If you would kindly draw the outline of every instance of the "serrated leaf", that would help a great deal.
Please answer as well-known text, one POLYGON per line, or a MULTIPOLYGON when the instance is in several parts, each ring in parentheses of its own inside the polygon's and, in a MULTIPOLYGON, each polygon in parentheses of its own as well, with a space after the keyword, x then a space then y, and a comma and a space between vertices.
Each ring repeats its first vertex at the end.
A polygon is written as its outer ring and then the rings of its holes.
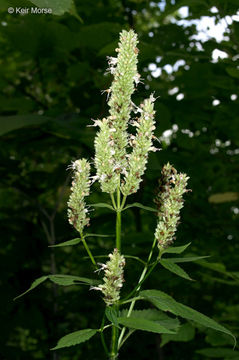
POLYGON ((60 339, 55 347, 50 350, 56 350, 61 348, 68 347, 72 346, 77 345, 84 342, 88 340, 96 334, 97 330, 95 329, 86 329, 82 330, 76 331, 65 336, 60 339))
POLYGON ((171 334, 176 333, 171 330, 163 326, 157 321, 153 321, 141 318, 125 317, 119 317, 118 320, 119 323, 129 328, 139 330, 147 331, 161 334, 165 333, 171 334))
POLYGON ((50 275, 48 276, 49 280, 59 285, 66 286, 72 285, 76 285, 80 283, 82 284, 83 283, 91 285, 95 285, 100 283, 100 281, 99 280, 91 279, 83 277, 74 276, 70 275, 62 275, 58 274, 56 275, 50 275))
POLYGON ((167 259, 161 259, 160 262, 161 265, 168 270, 177 275, 188 280, 192 280, 188 274, 179 266, 172 261, 167 259))
POLYGON ((131 203, 133 204, 129 204, 124 207, 122 211, 123 211, 129 208, 136 207, 140 208, 144 210, 154 212, 158 212, 158 210, 157 209, 146 206, 142 205, 144 204, 136 203, 131 203))
POLYGON ((39 278, 35 280, 34 280, 29 289, 25 291, 25 292, 14 298, 14 300, 15 300, 21 297, 35 288, 49 278, 47 277, 49 276, 43 276, 39 278))
POLYGON ((146 291, 141 291, 139 295, 153 304, 159 309, 163 311, 168 311, 172 313, 177 316, 190 320, 194 321, 204 326, 227 334, 233 337, 235 343, 236 342, 235 337, 230 331, 223 326, 217 323, 217 322, 203 314, 191 308, 176 301, 172 297, 165 293, 158 290, 144 290, 146 291))
POLYGON ((95 204, 90 204, 91 207, 107 208, 109 208, 111 210, 115 211, 115 209, 110 204, 104 203, 93 203, 95 204))
POLYGON ((51 245, 48 247, 60 247, 67 246, 71 246, 79 244, 82 240, 81 238, 74 238, 76 239, 69 240, 62 243, 60 243, 55 245, 51 245))
POLYGON ((233 349, 223 348, 206 348, 198 350, 197 349, 196 353, 203 355, 210 358, 222 358, 235 359, 239 359, 239 351, 231 350, 233 349))
POLYGON ((162 251, 162 254, 167 253, 171 253, 180 254, 185 251, 187 247, 191 244, 191 242, 187 244, 182 246, 174 247, 170 247, 162 251))
POLYGON ((35 288, 42 283, 48 279, 53 282, 59 285, 67 286, 72 285, 82 284, 84 283, 90 285, 96 285, 100 283, 101 283, 100 280, 84 278, 85 277, 81 277, 69 275, 54 274, 56 275, 51 275, 43 276, 35 280, 32 284, 29 289, 15 298, 13 299, 15 300, 21 297, 35 288))
MULTIPOLYGON (((131 314, 130 318, 140 318, 153 321, 157 321, 161 323, 160 324, 168 329, 177 331, 176 330, 179 328, 180 324, 179 320, 176 318, 172 318, 167 315, 163 312, 155 309, 145 309, 141 310, 133 310, 131 314)), ((125 309, 121 311, 120 316, 123 317, 127 317, 128 310, 125 309)))
POLYGON ((195 334, 195 329, 191 324, 187 323, 181 326, 176 334, 162 334, 160 347, 161 346, 162 347, 166 344, 171 341, 181 342, 185 342, 190 341, 194 338, 195 334))
POLYGON ((169 260, 175 263, 179 263, 190 262, 201 260, 205 258, 209 258, 211 256, 194 256, 192 257, 173 258, 170 258, 169 260))
POLYGON ((114 325, 118 327, 118 323, 117 314, 116 310, 112 307, 111 306, 107 306, 105 312, 105 314, 108 320, 114 324, 114 325))

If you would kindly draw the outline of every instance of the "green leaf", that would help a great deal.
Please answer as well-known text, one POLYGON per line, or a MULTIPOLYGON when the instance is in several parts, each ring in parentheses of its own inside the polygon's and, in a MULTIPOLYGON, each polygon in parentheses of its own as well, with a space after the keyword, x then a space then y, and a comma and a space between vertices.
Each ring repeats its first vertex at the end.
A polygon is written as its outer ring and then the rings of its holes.
POLYGON ((189 307, 180 303, 175 300, 170 296, 165 293, 158 290, 144 290, 146 291, 141 291, 139 295, 153 304, 159 309, 163 311, 168 311, 172 313, 177 316, 190 320, 194 321, 204 326, 227 334, 233 337, 235 343, 236 342, 235 337, 229 330, 212 319, 189 307))
POLYGON ((79 244, 82 240, 81 238, 76 238, 71 240, 69 240, 55 245, 51 245, 48 247, 60 247, 67 246, 71 246, 79 244))
POLYGON ((34 280, 29 289, 25 291, 25 292, 14 298, 14 300, 15 300, 21 297, 35 288, 49 278, 47 277, 49 276, 43 276, 39 278, 35 280, 34 280))
POLYGON ((238 80, 239 76, 239 70, 237 68, 231 67, 227 67, 226 70, 228 74, 234 78, 237 78, 238 80))
POLYGON ((118 324, 117 313, 114 307, 110 306, 107 306, 105 312, 105 314, 108 320, 114 324, 114 325, 118 327, 118 324))
POLYGON ((197 261, 205 258, 209 258, 211 256, 195 256, 193 257, 174 258, 169 258, 169 260, 175 263, 179 263, 190 262, 197 261))
POLYGON ((75 276, 69 275, 62 275, 59 274, 55 275, 50 275, 48 276, 49 280, 59 285, 65 286, 74 285, 85 283, 85 284, 94 285, 101 283, 101 281, 93 279, 89 279, 89 278, 75 276))
POLYGON ((52 10, 52 14, 57 15, 62 15, 66 12, 68 12, 72 9, 73 5, 74 5, 73 0, 30 0, 33 4, 40 8, 51 8, 52 10))
POLYGON ((162 347, 166 344, 171 341, 181 342, 185 342, 190 341, 194 338, 195 334, 195 329, 191 324, 187 323, 180 326, 179 331, 175 334, 162 334, 160 347, 161 346, 162 347))
MULTIPOLYGON (((133 310, 129 318, 134 318, 138 319, 139 318, 154 321, 160 322, 160 324, 170 330, 174 330, 177 331, 180 325, 179 320, 176 318, 172 318, 167 315, 163 312, 155 309, 144 309, 142 310, 133 310)), ((120 316, 121 317, 127 317, 128 310, 125 309, 121 311, 120 316)))
POLYGON ((96 203, 94 204, 90 204, 90 206, 95 207, 104 208, 108 208, 114 211, 116 210, 113 208, 114 207, 106 203, 96 203))
MULTIPOLYGON (((217 347, 221 347, 226 345, 233 346, 233 342, 232 338, 227 335, 228 334, 218 333, 210 329, 208 329, 206 339, 205 337, 206 342, 212 346, 217 347)), ((234 313, 233 314, 235 317, 234 313)), ((228 320, 230 320, 229 318, 228 320)))
POLYGON ((118 320, 119 323, 129 328, 157 333, 161 334, 164 333, 172 334, 176 332, 174 332, 161 325, 159 322, 155 321, 147 320, 142 318, 124 317, 119 317, 118 320))
POLYGON ((196 353, 203 355, 210 358, 222 358, 235 359, 239 359, 239 351, 235 351, 231 349, 225 348, 206 348, 198 350, 197 349, 196 353))
POLYGON ((35 288, 46 280, 48 279, 56 284, 65 286, 83 284, 96 285, 102 282, 100 280, 84 278, 85 277, 81 277, 69 275, 54 274, 56 275, 51 275, 43 276, 35 280, 32 284, 29 289, 15 298, 13 299, 15 300, 21 297, 27 293, 35 288))
POLYGON ((158 210, 157 209, 142 205, 143 204, 137 203, 131 203, 133 204, 129 204, 125 206, 122 210, 123 211, 129 208, 136 207, 140 208, 144 210, 154 212, 158 212, 158 210))
POLYGON ((233 274, 227 271, 225 265, 222 263, 213 263, 203 260, 201 261, 199 261, 198 264, 199 265, 201 266, 209 269, 219 273, 224 274, 224 275, 234 279, 234 278, 233 274))
POLYGON ((188 274, 179 266, 172 261, 168 259, 161 259, 160 262, 162 266, 173 273, 174 273, 179 276, 188 280, 192 280, 188 274))
POLYGON ((82 330, 76 331, 65 336, 60 339, 55 347, 50 350, 56 350, 61 348, 68 347, 72 346, 77 345, 84 342, 88 340, 96 334, 97 330, 95 329, 86 329, 82 330))
POLYGON ((167 253, 171 253, 180 254, 184 251, 185 251, 187 247, 191 244, 191 242, 187 244, 182 246, 176 247, 170 247, 162 251, 162 254, 167 253))
POLYGON ((11 131, 27 126, 38 125, 47 122, 50 118, 45 117, 37 115, 21 115, 17 116, 1 116, 0 119, 0 135, 2 135, 11 131))

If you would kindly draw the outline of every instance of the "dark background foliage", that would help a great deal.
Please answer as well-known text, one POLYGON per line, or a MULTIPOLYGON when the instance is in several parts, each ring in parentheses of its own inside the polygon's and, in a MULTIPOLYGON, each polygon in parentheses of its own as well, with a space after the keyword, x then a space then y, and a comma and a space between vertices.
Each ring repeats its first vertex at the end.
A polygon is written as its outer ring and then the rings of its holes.
MULTIPOLYGON (((160 289, 169 293, 179 300, 212 317, 229 328, 237 335, 239 327, 238 214, 238 164, 239 142, 238 100, 239 72, 238 67, 239 23, 227 17, 237 13, 238 0, 196 0, 151 2, 143 0, 75 0, 75 7, 70 0, 51 1, 55 15, 8 14, 7 7, 43 5, 48 1, 4 1, 0 5, 0 121, 1 185, 0 189, 1 217, 1 299, 0 360, 47 359, 61 360, 94 359, 105 359, 99 338, 95 337, 88 343, 54 353, 48 351, 61 336, 78 329, 99 327, 104 308, 98 293, 88 291, 88 286, 57 287, 47 283, 14 303, 13 298, 27 288, 34 279, 48 273, 71 274, 92 277, 93 270, 81 245, 51 250, 48 245, 68 240, 78 236, 67 222, 66 204, 69 193, 70 172, 65 171, 72 159, 94 156, 93 142, 96 128, 86 127, 92 119, 101 118, 107 113, 106 95, 101 95, 100 90, 107 89, 111 81, 110 75, 105 75, 106 55, 114 55, 120 29, 133 27, 139 35, 139 70, 144 80, 133 97, 136 103, 153 92, 159 97, 156 102, 157 136, 169 129, 174 129, 167 141, 161 138, 162 152, 151 154, 145 178, 140 191, 130 199, 152 207, 161 167, 169 161, 179 170, 189 174, 191 192, 187 196, 177 236, 177 245, 193 242, 187 253, 212 256, 207 262, 183 266, 196 281, 189 282, 158 268, 143 287, 160 289), (179 10, 183 5, 189 8, 188 20, 198 20, 202 16, 215 17, 215 21, 227 21, 225 39, 218 43, 213 37, 203 41, 194 37, 199 33, 195 24, 184 26, 179 21, 179 10), (167 71, 163 69, 160 78, 151 69, 175 64, 180 59, 182 65, 167 71), (226 58, 212 61, 212 53, 216 48, 228 54, 226 58), (214 6, 218 11, 214 14, 210 9, 214 6)), ((178 359, 211 359, 199 349, 212 348, 216 357, 232 359, 230 338, 197 326, 195 335, 193 324, 183 342, 170 342, 160 349, 160 335, 136 332, 121 353, 121 359, 178 359)), ((123 252, 146 258, 156 223, 156 218, 143 210, 131 209, 123 217, 123 252)), ((91 212, 91 233, 110 234, 114 233, 114 215, 103 208, 91 212)), ((89 245, 96 254, 108 254, 114 246, 114 237, 104 238, 89 238, 89 245)), ((125 293, 130 283, 136 284, 141 265, 131 260, 127 260, 125 293)), ((95 185, 88 202, 95 203, 103 200, 99 188, 95 185)))

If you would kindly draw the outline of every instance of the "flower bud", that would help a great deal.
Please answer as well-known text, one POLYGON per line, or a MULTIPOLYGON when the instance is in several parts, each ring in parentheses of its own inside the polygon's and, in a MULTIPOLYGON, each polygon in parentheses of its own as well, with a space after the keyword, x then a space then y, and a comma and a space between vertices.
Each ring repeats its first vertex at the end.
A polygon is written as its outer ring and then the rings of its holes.
POLYGON ((157 239, 158 243, 159 250, 162 250, 168 247, 173 243, 174 237, 180 218, 180 211, 183 206, 184 201, 183 198, 183 193, 190 191, 186 189, 186 188, 189 177, 185 174, 181 173, 177 173, 177 170, 175 169, 169 163, 163 167, 161 179, 159 181, 159 194, 155 200, 158 210, 158 223, 155 232, 155 238, 157 239))
POLYGON ((74 172, 71 190, 72 192, 69 199, 68 204, 68 213, 69 223, 73 225, 81 234, 84 228, 84 227, 89 225, 90 220, 87 214, 88 210, 87 211, 86 205, 84 201, 85 196, 89 196, 90 184, 90 179, 89 181, 90 173, 90 166, 86 159, 80 159, 82 160, 77 160, 69 167, 72 168, 74 172))

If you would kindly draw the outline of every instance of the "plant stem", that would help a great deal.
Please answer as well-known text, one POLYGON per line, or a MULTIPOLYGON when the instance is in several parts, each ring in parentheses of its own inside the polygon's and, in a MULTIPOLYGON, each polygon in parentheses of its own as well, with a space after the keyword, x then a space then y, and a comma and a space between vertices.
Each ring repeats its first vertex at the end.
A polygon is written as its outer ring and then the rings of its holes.
POLYGON ((112 336, 111 349, 110 358, 108 359, 112 360, 116 360, 118 356, 118 348, 117 344, 118 340, 118 329, 117 327, 113 325, 112 330, 112 336))
POLYGON ((114 196, 114 194, 110 194, 112 202, 114 209, 116 209, 117 208, 114 196))
POLYGON ((128 197, 124 195, 122 201, 121 206, 121 210, 122 210, 125 204, 127 198, 128 197))
POLYGON ((90 250, 84 237, 82 233, 79 235, 81 235, 81 239, 84 246, 91 260, 92 263, 96 268, 97 266, 96 262, 90 250))
MULTIPOLYGON (((122 203, 121 205, 121 203, 120 181, 120 178, 119 180, 119 185, 117 189, 117 205, 115 202, 113 193, 111 197, 113 205, 116 210, 116 247, 120 253, 121 249, 121 217, 122 205, 124 202, 125 203, 126 198, 124 198, 122 203)), ((116 326, 112 324, 112 332, 111 347, 110 360, 116 360, 118 356, 118 335, 119 331, 117 327, 116 326)), ((117 311, 118 313, 118 308, 117 311)))
POLYGON ((105 342, 104 333, 103 334, 104 328, 105 318, 105 314, 104 314, 102 319, 100 335, 102 344, 104 349, 107 356, 109 355, 109 352, 107 346, 105 342))
MULTIPOLYGON (((140 290, 142 282, 145 277, 146 273, 148 270, 149 264, 153 254, 154 248, 156 244, 156 240, 155 238, 146 264, 142 272, 137 285, 136 292, 137 292, 140 290)), ((137 300, 137 298, 133 300, 132 301, 130 307, 127 314, 127 317, 131 317, 130 316, 137 300)), ((123 329, 121 331, 118 342, 118 349, 119 349, 126 329, 124 326, 123 329)))
POLYGON ((120 201, 121 203, 120 191, 120 187, 118 187, 117 190, 117 202, 116 225, 116 247, 120 253, 121 250, 121 206, 120 201))

